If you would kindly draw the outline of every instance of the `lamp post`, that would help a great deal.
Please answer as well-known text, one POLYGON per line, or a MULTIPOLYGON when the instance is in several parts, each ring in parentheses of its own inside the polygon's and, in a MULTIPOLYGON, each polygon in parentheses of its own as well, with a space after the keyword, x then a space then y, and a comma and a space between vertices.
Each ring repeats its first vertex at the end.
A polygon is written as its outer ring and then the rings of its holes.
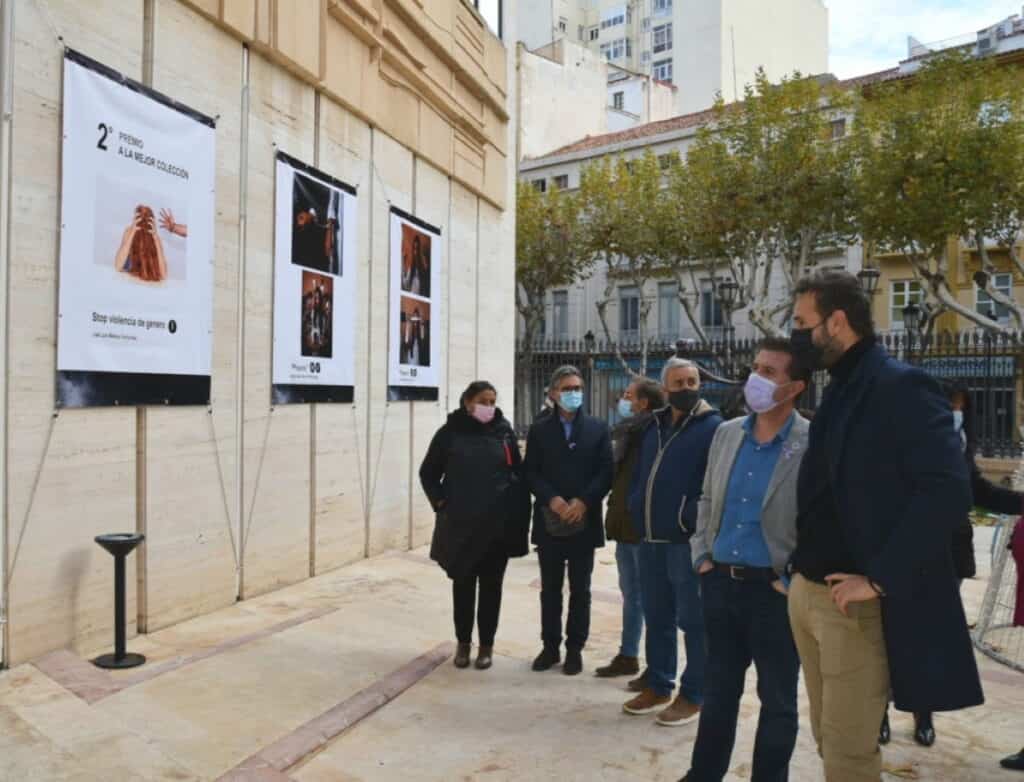
POLYGON ((864 267, 856 274, 859 280, 862 288, 869 297, 876 293, 878 284, 880 279, 880 269, 873 267, 864 267))
POLYGON ((732 315, 739 291, 739 285, 733 279, 726 279, 718 282, 716 286, 718 299, 725 316, 724 338, 726 351, 726 360, 731 364, 732 333, 733 329, 732 320, 732 315))
POLYGON ((912 359, 914 344, 914 338, 919 329, 921 323, 922 309, 917 304, 911 303, 904 307, 902 311, 903 318, 903 322, 908 334, 908 341, 907 352, 908 362, 912 359))

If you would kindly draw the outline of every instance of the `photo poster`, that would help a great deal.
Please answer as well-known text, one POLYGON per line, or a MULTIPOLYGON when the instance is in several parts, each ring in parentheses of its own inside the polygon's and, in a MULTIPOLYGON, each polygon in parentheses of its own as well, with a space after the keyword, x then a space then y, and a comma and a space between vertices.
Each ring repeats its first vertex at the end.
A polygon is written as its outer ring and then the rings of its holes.
POLYGON ((389 401, 434 401, 438 399, 440 380, 440 351, 441 297, 440 268, 442 260, 440 230, 393 206, 390 215, 390 279, 388 397, 389 401))
POLYGON ((352 403, 354 396, 356 303, 356 189, 280 151, 276 157, 275 188, 274 317, 272 404, 324 402, 352 403))
POLYGON ((206 405, 210 400, 215 205, 215 121, 76 52, 66 49, 63 67, 63 122, 56 398, 60 408, 116 405, 206 405))

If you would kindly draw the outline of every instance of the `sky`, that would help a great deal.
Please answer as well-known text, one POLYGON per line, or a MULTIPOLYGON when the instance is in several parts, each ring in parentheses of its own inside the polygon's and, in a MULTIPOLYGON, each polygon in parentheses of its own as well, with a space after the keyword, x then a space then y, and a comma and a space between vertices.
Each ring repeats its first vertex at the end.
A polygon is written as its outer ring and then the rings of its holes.
POLYGON ((829 11, 830 41, 830 71, 840 78, 848 78, 893 67, 907 56, 907 35, 913 36, 925 44, 971 33, 1000 21, 1013 14, 1021 14, 1023 0, 823 0, 829 11))

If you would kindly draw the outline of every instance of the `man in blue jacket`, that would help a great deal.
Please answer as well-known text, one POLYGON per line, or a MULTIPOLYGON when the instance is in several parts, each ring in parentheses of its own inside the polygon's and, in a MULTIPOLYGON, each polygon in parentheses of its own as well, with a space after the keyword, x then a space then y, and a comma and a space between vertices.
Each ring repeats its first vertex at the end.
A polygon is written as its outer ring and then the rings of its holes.
POLYGON ((682 725, 698 716, 703 700, 706 653, 703 617, 696 574, 693 570, 689 540, 696 528, 697 513, 710 446, 723 417, 700 397, 700 377, 698 367, 685 359, 670 358, 663 367, 662 380, 670 405, 657 413, 645 434, 630 492, 629 511, 641 543, 640 564, 646 632, 646 659, 648 668, 643 691, 623 706, 627 714, 642 715, 659 711, 658 724, 669 726, 682 725), (677 698, 671 699, 678 662, 677 627, 684 632, 686 661, 677 698))
POLYGON ((562 673, 574 676, 582 671, 582 651, 589 635, 591 600, 591 579, 594 563, 595 549, 604 545, 603 502, 611 487, 613 472, 613 459, 609 428, 603 421, 589 416, 582 411, 584 385, 580 370, 565 365, 554 371, 548 394, 557 406, 557 412, 537 419, 529 431, 524 472, 535 499, 532 538, 537 550, 541 573, 542 650, 533 663, 533 671, 547 671, 559 662, 562 637, 562 595, 566 569, 568 574, 570 596, 566 629, 566 656, 562 673))
POLYGON ((913 712, 956 710, 983 703, 979 676, 955 574, 950 539, 972 504, 970 482, 949 403, 927 373, 893 360, 875 340, 870 304, 856 277, 844 272, 823 272, 801 281, 796 289, 791 342, 801 364, 828 369, 831 379, 810 427, 808 447, 798 475, 797 545, 790 562, 789 618, 804 671, 812 728, 829 782, 878 782, 882 773, 877 730, 891 690, 896 709, 913 712))

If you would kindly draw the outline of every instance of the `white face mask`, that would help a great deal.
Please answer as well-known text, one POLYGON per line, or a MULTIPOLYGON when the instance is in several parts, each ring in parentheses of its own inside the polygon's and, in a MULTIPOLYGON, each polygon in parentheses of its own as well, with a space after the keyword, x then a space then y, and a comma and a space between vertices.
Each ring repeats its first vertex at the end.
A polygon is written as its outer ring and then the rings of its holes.
POLYGON ((752 372, 749 377, 744 388, 744 394, 747 405, 754 413, 765 413, 777 407, 779 403, 775 401, 774 395, 778 388, 777 384, 761 376, 757 372, 752 372))

